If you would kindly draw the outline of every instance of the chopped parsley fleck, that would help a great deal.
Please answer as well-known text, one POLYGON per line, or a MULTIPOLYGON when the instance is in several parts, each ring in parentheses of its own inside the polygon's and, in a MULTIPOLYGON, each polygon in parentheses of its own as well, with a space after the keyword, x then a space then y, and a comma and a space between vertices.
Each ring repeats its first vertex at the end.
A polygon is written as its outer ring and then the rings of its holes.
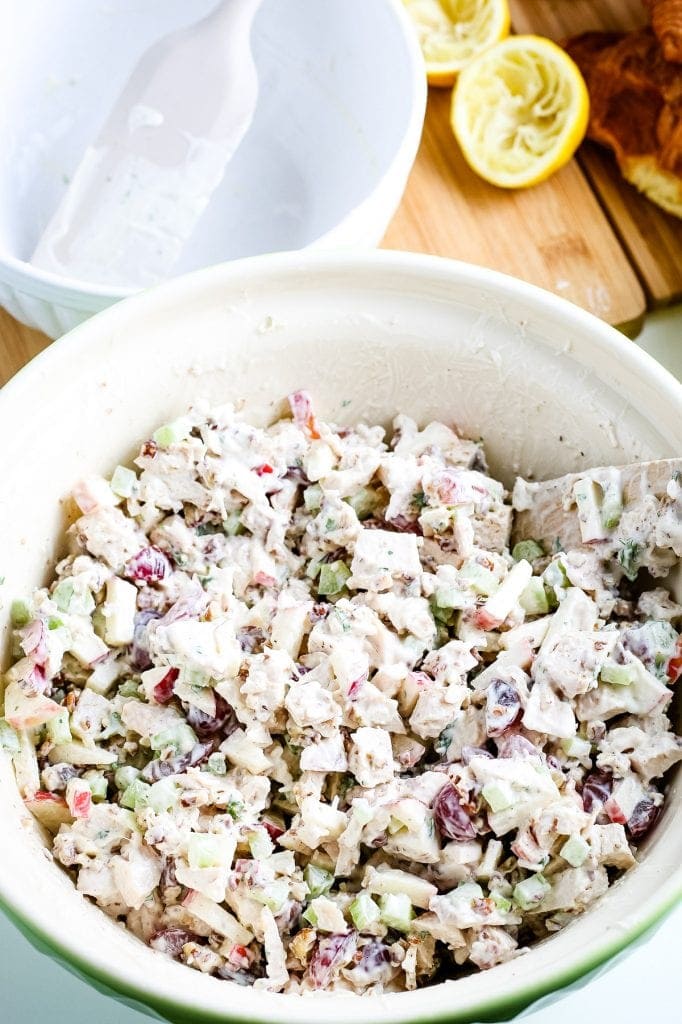
POLYGON ((641 553, 641 545, 636 541, 631 539, 624 542, 617 554, 617 560, 622 567, 627 578, 632 581, 636 578, 639 567, 639 557, 641 553))

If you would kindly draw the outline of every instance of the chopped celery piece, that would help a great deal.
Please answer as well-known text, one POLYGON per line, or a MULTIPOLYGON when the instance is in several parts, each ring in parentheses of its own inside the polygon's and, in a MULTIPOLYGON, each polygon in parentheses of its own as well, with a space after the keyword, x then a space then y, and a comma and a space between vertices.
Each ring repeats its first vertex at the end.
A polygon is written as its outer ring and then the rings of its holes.
POLYGON ((0 718, 0 748, 11 754, 18 754, 20 750, 20 743, 18 735, 15 731, 4 719, 0 718))
POLYGON ((236 536, 245 532, 244 528, 241 522, 242 509, 234 509, 229 512, 222 524, 222 528, 224 533, 229 536, 236 536))
POLYGON ((459 609, 466 607, 467 599, 464 592, 454 586, 441 586, 436 589, 435 594, 435 603, 437 608, 446 610, 459 609))
POLYGON ((512 909, 512 901, 499 893, 493 892, 490 894, 496 908, 501 912, 506 913, 512 909))
POLYGON ((621 498, 619 494, 611 494, 607 491, 601 510, 601 521, 604 528, 609 530, 613 529, 619 524, 623 511, 623 506, 621 498))
POLYGON ((51 596, 53 601, 62 612, 76 614, 90 615, 95 610, 95 602, 90 590, 81 579, 65 578, 60 581, 54 589, 51 596))
POLYGON ((549 613, 549 603, 542 579, 538 577, 532 577, 521 594, 519 600, 520 605, 528 615, 543 615, 549 613))
POLYGON ((215 775, 222 776, 226 774, 227 770, 227 763, 225 755, 223 753, 216 751, 210 755, 207 761, 207 767, 208 771, 215 775))
POLYGON ((322 563, 320 559, 311 559, 308 565, 306 570, 306 574, 311 580, 315 580, 319 576, 321 568, 322 563))
POLYGON ((72 738, 69 721, 69 713, 65 707, 61 711, 46 723, 47 736, 53 745, 71 742, 72 738))
POLYGON ((169 749, 178 755, 189 753, 199 740, 191 727, 183 722, 181 722, 152 736, 150 742, 151 748, 157 753, 169 749))
POLYGON ((121 791, 127 790, 131 785, 140 776, 140 770, 131 765, 123 765, 116 769, 114 776, 114 782, 117 788, 121 791))
POLYGON ((94 771, 89 771, 84 774, 83 778, 90 788, 92 799, 96 802, 106 800, 108 789, 107 779, 102 772, 94 771))
POLYGON ((459 579, 465 582, 468 587, 476 593, 485 596, 490 596, 498 589, 499 585, 498 580, 492 572, 484 567, 474 562, 466 562, 459 571, 459 579))
POLYGON ((60 618, 54 617, 50 617, 48 621, 48 630, 52 631, 56 630, 62 627, 64 624, 60 618))
POLYGON ((321 565, 318 586, 318 593, 323 596, 329 596, 337 594, 344 588, 346 581, 351 575, 350 571, 346 564, 342 561, 336 561, 330 564, 325 563, 321 565))
POLYGON ((289 882, 284 878, 280 878, 268 883, 264 888, 255 888, 250 891, 249 895, 258 902, 266 906, 275 913, 281 910, 289 895, 289 882))
POLYGON ((454 609, 451 607, 443 607, 438 605, 437 600, 435 596, 431 598, 430 603, 431 612, 437 625, 449 626, 454 618, 454 609))
POLYGON ((139 683, 132 679, 128 679, 119 686, 118 691, 119 694, 124 697, 135 697, 139 696, 139 683))
POLYGON ((482 794, 494 814, 504 810, 513 805, 513 795, 510 787, 504 783, 489 783, 482 788, 482 794))
POLYGON ((532 539, 516 542, 511 552, 514 561, 526 560, 532 563, 537 558, 543 557, 544 551, 538 542, 532 539))
POLYGON ((28 624, 32 617, 32 614, 28 604, 22 600, 14 600, 11 605, 11 618, 12 624, 16 627, 22 627, 28 624))
POLYGON ((308 512, 316 512, 320 510, 323 494, 322 489, 319 484, 312 484, 307 487, 303 493, 304 506, 308 512))
POLYGON ((484 898, 484 893, 482 888, 478 883, 472 882, 462 882, 449 894, 455 899, 479 900, 484 898))
POLYGON ((265 859, 272 855, 274 851, 274 845, 266 830, 257 830, 249 834, 248 839, 248 844, 253 858, 257 860, 265 859))
POLYGON ((151 787, 137 777, 125 790, 122 794, 120 801, 121 806, 133 810, 144 807, 149 805, 149 800, 151 787))
POLYGON ((329 892, 332 887, 334 880, 333 874, 325 869, 309 863, 304 870, 304 880, 308 888, 310 897, 315 898, 329 892))
POLYGON ((561 857, 574 867, 580 867, 588 857, 590 850, 589 844, 579 835, 569 837, 560 850, 561 857))
POLYGON ((351 506, 354 510, 359 520, 364 520, 370 517, 376 508, 379 500, 377 493, 373 488, 363 487, 355 494, 345 499, 351 506))
POLYGON ((559 559, 556 559, 547 566, 542 575, 542 578, 546 586, 555 590, 564 589, 570 585, 566 574, 565 567, 559 559))
POLYGON ((187 418, 183 417, 162 426, 156 430, 152 436, 155 443, 160 447, 167 447, 174 444, 180 443, 188 437, 191 431, 191 424, 187 418))
POLYGON ((532 910, 537 907, 551 890, 551 886, 540 873, 528 877, 517 884, 514 889, 513 894, 514 902, 522 909, 527 911, 532 910))
POLYGON ((414 912, 410 899, 406 894, 385 894, 380 897, 380 914, 382 922, 388 927, 399 931, 406 932, 410 930, 414 912))
POLYGON ((74 594, 74 588, 72 579, 64 579, 59 582, 52 593, 52 599, 59 609, 64 612, 68 612, 70 604, 74 594))
POLYGON ((135 472, 119 464, 114 471, 110 481, 110 486, 113 493, 122 498, 127 498, 132 496, 137 480, 135 472))
POLYGON ((179 792, 176 783, 170 778, 165 777, 159 780, 151 785, 149 796, 149 806, 158 813, 169 811, 177 805, 179 798, 179 792))
POLYGON ((190 868, 194 870, 203 868, 222 867, 230 867, 234 849, 234 841, 227 835, 191 833, 187 842, 188 860, 190 868))
POLYGON ((379 907, 372 897, 367 892, 361 892, 351 904, 349 908, 350 915, 358 931, 362 931, 368 928, 377 922, 381 916, 379 907))
POLYGON ((302 918, 309 923, 312 927, 316 927, 318 922, 317 914, 313 906, 311 905, 306 908, 302 915, 302 918))
POLYGON ((600 672, 600 681, 608 684, 620 686, 628 686, 635 682, 638 674, 636 668, 631 664, 620 665, 612 663, 607 663, 602 668, 600 672))
POLYGON ((578 736, 562 739, 561 746, 567 756, 581 760, 591 755, 591 742, 578 736))

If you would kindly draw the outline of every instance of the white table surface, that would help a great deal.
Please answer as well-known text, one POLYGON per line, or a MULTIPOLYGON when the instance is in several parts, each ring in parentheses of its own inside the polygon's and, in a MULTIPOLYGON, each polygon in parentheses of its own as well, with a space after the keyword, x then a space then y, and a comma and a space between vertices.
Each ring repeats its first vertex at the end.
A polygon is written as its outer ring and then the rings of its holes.
MULTIPOLYGON (((682 906, 664 924, 650 941, 601 977, 557 1003, 528 1017, 529 1024, 571 1024, 615 1020, 620 1024, 638 1024, 657 1017, 665 1022, 677 1019, 673 1007, 680 1005, 679 953, 682 934, 682 906)), ((35 950, 4 917, 0 916, 0 1024, 94 1024, 141 1024, 149 1018, 101 995, 35 950)), ((682 306, 651 315, 637 342, 682 380, 682 306)))

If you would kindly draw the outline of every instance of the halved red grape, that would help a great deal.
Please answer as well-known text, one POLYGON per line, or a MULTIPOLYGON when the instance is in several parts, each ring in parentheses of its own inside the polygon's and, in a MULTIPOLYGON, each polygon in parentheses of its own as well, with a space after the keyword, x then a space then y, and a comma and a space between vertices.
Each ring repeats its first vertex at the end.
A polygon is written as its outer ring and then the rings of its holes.
POLYGON ((172 698, 174 691, 174 685, 179 675, 179 669, 171 666, 160 681, 155 686, 153 690, 154 699, 160 704, 168 703, 172 698))
POLYGON ((346 934, 332 934, 319 939, 313 951, 310 961, 308 970, 310 979, 314 987, 319 989, 327 987, 336 972, 351 961, 357 946, 357 932, 351 931, 346 934))
POLYGON ((349 975, 352 979, 354 985, 365 987, 371 984, 388 983, 396 972, 396 968, 392 961, 390 950, 388 946, 377 940, 371 940, 358 951, 354 957, 355 965, 349 975))
POLYGON ((612 790, 613 784, 613 778, 612 773, 597 769, 587 775, 584 781, 582 791, 582 798, 584 810, 589 813, 594 809, 595 805, 601 806, 608 800, 612 790))
POLYGON ((134 631, 131 652, 132 666, 142 672, 152 666, 152 661, 149 653, 148 636, 147 628, 150 621, 161 617, 159 612, 150 609, 146 609, 136 613, 134 620, 134 631))
POLYGON ((653 800, 647 797, 641 800, 636 804, 630 817, 627 822, 626 828, 632 837, 638 839, 647 834, 657 821, 660 814, 661 808, 654 803, 653 800))
POLYGON ((124 574, 127 578, 137 581, 147 583, 159 582, 168 576, 172 571, 171 563, 165 553, 155 546, 149 546, 142 549, 126 563, 124 574))
POLYGON ((200 739, 205 739, 218 733, 223 733, 227 736, 231 734, 237 726, 234 709, 220 694, 214 691, 216 706, 215 716, 210 716, 193 705, 189 706, 186 714, 187 722, 194 730, 200 739))
POLYGON ((214 750, 214 743, 209 741, 205 743, 196 743, 189 753, 180 755, 167 759, 156 759, 148 763, 140 773, 143 780, 150 783, 158 781, 162 778, 172 775, 185 773, 188 768, 197 766, 207 759, 214 750))
POLYGON ((522 710, 520 698, 517 689, 510 683, 502 679, 494 679, 487 689, 485 718, 487 735, 492 738, 500 736, 516 722, 522 710))
POLYGON ((461 841, 475 838, 476 832, 468 814, 462 805, 459 797, 453 785, 448 782, 439 792, 433 804, 434 817, 437 828, 444 838, 461 841))
POLYGON ((197 941, 199 936, 184 929, 178 928, 169 928, 157 932, 150 940, 150 944, 153 948, 173 957, 179 956, 183 948, 187 943, 197 941))
POLYGON ((510 732, 496 739, 498 754, 499 758, 525 757, 539 755, 538 750, 529 739, 517 732, 510 732))

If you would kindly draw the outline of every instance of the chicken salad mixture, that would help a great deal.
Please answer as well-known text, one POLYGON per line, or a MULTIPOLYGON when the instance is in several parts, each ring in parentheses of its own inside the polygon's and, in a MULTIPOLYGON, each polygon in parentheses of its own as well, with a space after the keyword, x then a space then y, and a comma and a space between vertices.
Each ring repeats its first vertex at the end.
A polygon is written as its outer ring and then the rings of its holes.
POLYGON ((231 406, 194 409, 144 441, 133 469, 119 465, 110 479, 87 477, 73 489, 78 515, 68 532, 69 550, 51 585, 12 605, 16 661, 6 674, 0 745, 11 754, 25 804, 52 835, 53 854, 83 893, 154 949, 219 978, 280 992, 345 991, 363 994, 411 989, 505 962, 575 919, 636 861, 636 847, 662 813, 664 773, 682 757, 666 711, 682 667, 681 608, 661 584, 682 553, 682 488, 672 479, 664 497, 645 496, 636 508, 623 508, 616 470, 609 476, 608 501, 600 504, 588 475, 575 486, 584 544, 570 551, 548 551, 531 539, 509 548, 513 509, 503 485, 488 475, 483 448, 440 422, 422 428, 399 414, 388 437, 380 426, 337 427, 318 421, 306 391, 289 396, 290 411, 267 428, 254 427, 231 406))

